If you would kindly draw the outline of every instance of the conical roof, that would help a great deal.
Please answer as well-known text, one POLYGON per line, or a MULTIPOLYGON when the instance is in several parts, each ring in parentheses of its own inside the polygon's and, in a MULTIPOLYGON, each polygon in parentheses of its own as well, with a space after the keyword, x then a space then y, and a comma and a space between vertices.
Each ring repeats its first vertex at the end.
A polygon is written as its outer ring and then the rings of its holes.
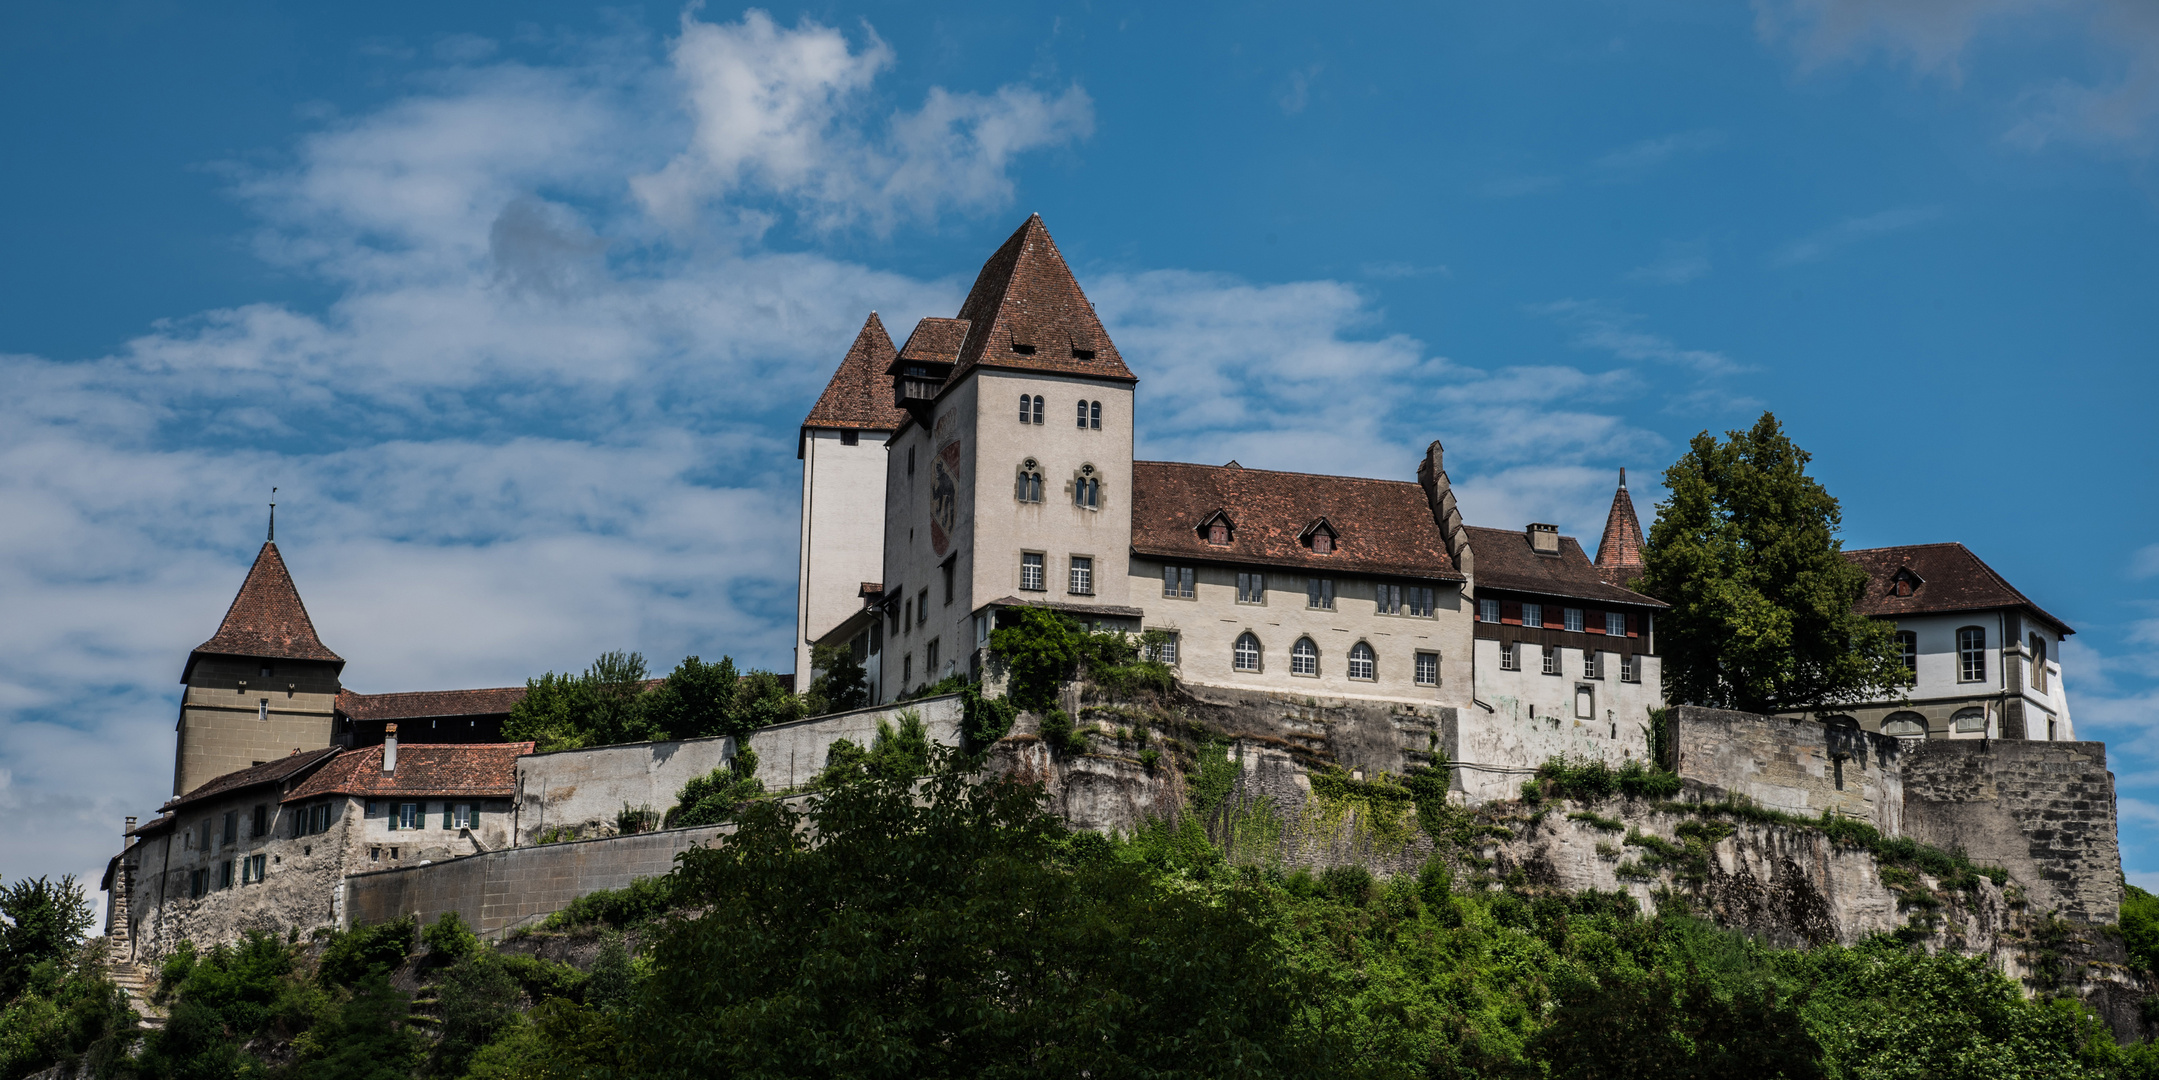
POLYGON ((1626 485, 1625 472, 1623 468, 1594 564, 1602 576, 1616 583, 1622 583, 1640 575, 1642 571, 1642 535, 1637 516, 1626 485))
POLYGON ((895 403, 891 382, 884 373, 898 353, 878 314, 872 311, 817 402, 803 422, 803 428, 896 430, 908 417, 895 403))
POLYGON ((1038 214, 1030 216, 985 264, 957 316, 968 323, 966 339, 959 352, 952 379, 974 366, 1043 371, 1135 381, 1059 252, 1038 214))
POLYGON ((274 540, 263 546, 216 634, 193 650, 187 667, 190 672, 196 659, 206 654, 272 659, 295 659, 344 663, 343 659, 321 643, 274 540))

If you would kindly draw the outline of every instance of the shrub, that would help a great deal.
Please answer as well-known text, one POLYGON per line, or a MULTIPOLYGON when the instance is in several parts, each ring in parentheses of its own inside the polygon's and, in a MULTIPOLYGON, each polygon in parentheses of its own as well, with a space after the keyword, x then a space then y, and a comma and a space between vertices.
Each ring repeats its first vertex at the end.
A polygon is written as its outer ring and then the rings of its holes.
POLYGON ((443 914, 422 933, 422 940, 432 955, 444 963, 450 963, 468 955, 480 947, 480 941, 456 912, 450 911, 443 914))
POLYGON ((414 945, 418 922, 412 915, 401 918, 369 926, 357 926, 349 930, 333 934, 323 952, 318 968, 318 976, 326 985, 351 988, 372 975, 385 975, 401 964, 414 945))
POLYGON ((563 909, 549 916, 541 925, 542 930, 557 930, 586 925, 601 925, 622 929, 646 922, 670 910, 675 903, 671 877, 637 878, 621 889, 597 890, 574 900, 563 909))
POLYGON ((665 820, 666 827, 677 828, 714 824, 731 819, 742 803, 764 792, 763 784, 755 777, 759 761, 753 748, 742 744, 733 757, 725 764, 705 776, 691 779, 677 794, 677 805, 668 811, 665 820))

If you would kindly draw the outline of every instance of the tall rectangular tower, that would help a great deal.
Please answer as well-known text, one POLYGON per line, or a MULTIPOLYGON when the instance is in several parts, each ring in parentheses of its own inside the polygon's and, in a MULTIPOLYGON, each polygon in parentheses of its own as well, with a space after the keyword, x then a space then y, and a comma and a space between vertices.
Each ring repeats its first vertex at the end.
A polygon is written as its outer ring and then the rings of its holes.
POLYGON ((822 395, 801 425, 797 456, 803 462, 795 655, 797 689, 806 689, 811 673, 811 646, 863 610, 863 587, 881 579, 884 531, 880 514, 885 494, 887 460, 886 441, 907 417, 894 403, 885 372, 897 353, 878 315, 872 311, 822 395))
POLYGON ((274 540, 263 546, 216 634, 193 650, 181 675, 185 688, 177 728, 174 794, 184 794, 215 777, 284 757, 295 751, 331 746, 343 659, 321 643, 274 540))

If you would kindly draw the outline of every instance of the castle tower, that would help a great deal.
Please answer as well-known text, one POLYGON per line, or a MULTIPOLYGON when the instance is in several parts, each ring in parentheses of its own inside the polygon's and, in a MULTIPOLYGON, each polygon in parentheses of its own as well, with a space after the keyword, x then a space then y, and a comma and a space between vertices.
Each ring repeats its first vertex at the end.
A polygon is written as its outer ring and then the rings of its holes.
POLYGON ((1594 564, 1601 576, 1613 584, 1624 586, 1643 573, 1642 549, 1643 537, 1626 482, 1625 471, 1621 468, 1619 480, 1594 564))
POLYGON ((174 794, 183 794, 217 776, 287 756, 297 749, 314 749, 332 745, 335 703, 344 660, 321 643, 275 542, 265 542, 216 634, 192 651, 180 679, 186 687, 178 721, 174 794))
POLYGON ((885 372, 897 353, 877 313, 871 313, 799 431, 798 459, 802 461, 802 496, 798 567, 797 624, 795 669, 798 689, 806 689, 811 676, 809 647, 863 611, 863 587, 881 579, 884 532, 880 511, 885 495, 887 455, 884 443, 907 417, 894 403, 885 372))
POLYGON ((1132 525, 1133 377, 1039 218, 1031 216, 986 262, 956 318, 921 320, 891 366, 893 399, 907 417, 888 445, 882 609, 886 620, 879 691, 882 699, 973 669, 1000 608, 1049 605, 1095 625, 1139 627, 1139 612, 1127 599, 1132 525))

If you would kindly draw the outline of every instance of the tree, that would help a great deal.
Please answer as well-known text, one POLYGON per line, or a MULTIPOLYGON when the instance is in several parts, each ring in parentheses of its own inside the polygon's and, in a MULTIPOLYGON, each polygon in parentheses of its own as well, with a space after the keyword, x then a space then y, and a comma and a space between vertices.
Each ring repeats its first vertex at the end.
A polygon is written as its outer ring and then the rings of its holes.
POLYGON ((648 724, 658 739, 681 739, 725 735, 740 735, 746 730, 737 722, 736 705, 741 679, 729 656, 714 664, 706 664, 694 655, 686 657, 656 690, 649 695, 645 707, 648 724))
POLYGON ((759 761, 753 748, 743 744, 728 762, 705 776, 692 778, 677 794, 677 805, 668 811, 665 820, 666 827, 675 828, 714 824, 729 820, 742 803, 764 792, 763 784, 755 777, 759 761))
POLYGON ((848 645, 820 645, 813 647, 812 667, 818 671, 806 696, 808 714, 815 715, 858 709, 870 704, 866 670, 848 645))
POLYGON ((80 882, 72 875, 65 875, 57 884, 44 877, 20 878, 0 890, 0 1003, 14 996, 27 978, 29 968, 40 963, 65 959, 72 954, 94 922, 93 909, 80 882))
POLYGON ((506 741, 533 740, 542 752, 649 740, 653 735, 643 707, 648 673, 641 654, 612 651, 602 655, 580 676, 549 672, 540 678, 528 680, 526 696, 513 706, 503 731, 506 741))
POLYGON ((1810 455, 1790 442, 1773 415, 1765 412, 1751 430, 1729 432, 1722 443, 1703 431, 1664 476, 1668 492, 1645 545, 1642 590, 1672 606, 1657 617, 1665 694, 1675 702, 1764 713, 1804 709, 1902 694, 1908 677, 1889 625, 1854 611, 1868 580, 1867 572, 1843 557, 1837 534, 1841 521, 1838 501, 1804 471, 1810 455))

